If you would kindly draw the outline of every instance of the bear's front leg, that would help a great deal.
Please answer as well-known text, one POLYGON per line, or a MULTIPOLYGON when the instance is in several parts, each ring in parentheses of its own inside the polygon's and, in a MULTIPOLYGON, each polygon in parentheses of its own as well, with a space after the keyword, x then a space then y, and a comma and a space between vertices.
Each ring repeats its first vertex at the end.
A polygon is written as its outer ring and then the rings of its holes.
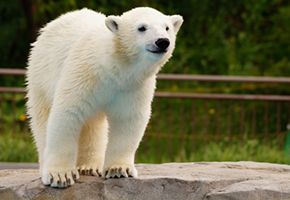
POLYGON ((42 172, 42 181, 44 185, 49 185, 52 187, 66 187, 74 184, 74 181, 78 179, 79 175, 78 171, 76 167, 78 148, 78 143, 79 137, 83 123, 81 119, 84 118, 81 112, 77 112, 80 108, 60 107, 52 107, 50 115, 48 121, 47 127, 46 142, 46 146, 44 152, 44 162, 42 172))
POLYGON ((115 112, 107 114, 109 123, 109 138, 106 152, 105 157, 105 162, 102 177, 107 178, 137 177, 137 171, 134 165, 134 161, 135 153, 138 147, 143 135, 149 119, 150 113, 150 107, 144 110, 141 106, 139 107, 133 108, 133 105, 129 103, 127 107, 120 107, 118 111, 115 107, 115 112))

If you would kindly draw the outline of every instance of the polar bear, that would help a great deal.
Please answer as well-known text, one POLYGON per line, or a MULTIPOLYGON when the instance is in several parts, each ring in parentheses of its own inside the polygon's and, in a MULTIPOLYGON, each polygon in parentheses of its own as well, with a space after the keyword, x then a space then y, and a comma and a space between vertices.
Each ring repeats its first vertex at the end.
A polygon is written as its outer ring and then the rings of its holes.
POLYGON ((66 187, 72 185, 79 178, 79 174, 92 175, 99 175, 105 178, 124 177, 137 177, 137 172, 134 166, 134 156, 141 140, 150 117, 152 101, 156 83, 156 74, 171 56, 175 45, 176 35, 183 22, 181 15, 167 16, 154 9, 146 7, 139 7, 124 13, 120 16, 107 16, 85 8, 64 14, 41 29, 40 34, 35 43, 33 43, 28 61, 27 76, 27 108, 31 126, 38 152, 41 176, 43 184, 53 187, 66 187))

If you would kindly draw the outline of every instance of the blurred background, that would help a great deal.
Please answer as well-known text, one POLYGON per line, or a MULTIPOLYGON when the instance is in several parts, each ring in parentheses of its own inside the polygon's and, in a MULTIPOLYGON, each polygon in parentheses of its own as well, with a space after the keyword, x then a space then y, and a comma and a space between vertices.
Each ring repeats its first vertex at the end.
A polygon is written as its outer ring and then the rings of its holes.
MULTIPOLYGON (((279 79, 279 77, 290 77, 290 0, 239 0, 235 1, 225 0, 178 0, 142 0, 138 1, 130 0, 16 0, 5 1, 1 0, 0 5, 0 69, 25 69, 29 52, 30 44, 35 41, 40 28, 63 13, 85 7, 101 12, 107 15, 119 15, 135 7, 144 6, 152 7, 168 15, 179 14, 183 16, 184 23, 179 31, 173 56, 160 73, 165 74, 198 75, 187 79, 162 77, 158 80, 157 91, 153 104, 151 119, 136 157, 137 162, 157 163, 179 161, 231 161, 248 160, 289 164, 289 140, 286 128, 290 118, 290 94, 289 79, 279 79), (249 81, 248 76, 258 78, 249 81), (246 79, 236 79, 236 76, 241 76, 246 79), (273 79, 262 79, 269 76, 273 79)), ((7 72, 0 74, 0 86, 2 90, 0 94, 0 162, 37 162, 37 157, 25 113, 24 70, 18 75, 7 72)))

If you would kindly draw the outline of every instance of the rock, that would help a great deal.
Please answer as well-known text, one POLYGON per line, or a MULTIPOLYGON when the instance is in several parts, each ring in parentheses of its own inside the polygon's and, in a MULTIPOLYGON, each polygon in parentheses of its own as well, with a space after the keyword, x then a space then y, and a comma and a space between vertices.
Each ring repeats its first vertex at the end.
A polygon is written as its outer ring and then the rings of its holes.
POLYGON ((36 163, 14 163, 4 162, 0 162, 0 170, 7 169, 38 169, 39 167, 40 166, 36 163))
POLYGON ((82 176, 73 186, 63 189, 57 189, 42 185, 38 172, 38 170, 27 169, 9 170, 0 170, 0 199, 244 199, 290 199, 290 166, 286 165, 250 162, 199 162, 197 163, 185 163, 151 164, 137 164, 136 166, 140 176, 136 179, 132 178, 122 179, 109 179, 105 180, 99 177, 87 176, 82 176))

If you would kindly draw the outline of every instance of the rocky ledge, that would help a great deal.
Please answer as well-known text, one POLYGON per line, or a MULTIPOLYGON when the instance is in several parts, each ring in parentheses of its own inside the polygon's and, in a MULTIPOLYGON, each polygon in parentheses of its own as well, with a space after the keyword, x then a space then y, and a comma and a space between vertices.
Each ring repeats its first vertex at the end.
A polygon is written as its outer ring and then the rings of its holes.
POLYGON ((0 170, 0 199, 244 199, 290 199, 290 166, 286 165, 250 162, 199 162, 197 163, 171 163, 156 165, 158 164, 137 164, 136 166, 140 176, 136 179, 131 178, 123 179, 109 179, 105 180, 99 177, 87 176, 81 176, 79 180, 71 187, 63 189, 57 189, 42 185, 38 172, 38 170, 29 169, 7 170, 0 170))

